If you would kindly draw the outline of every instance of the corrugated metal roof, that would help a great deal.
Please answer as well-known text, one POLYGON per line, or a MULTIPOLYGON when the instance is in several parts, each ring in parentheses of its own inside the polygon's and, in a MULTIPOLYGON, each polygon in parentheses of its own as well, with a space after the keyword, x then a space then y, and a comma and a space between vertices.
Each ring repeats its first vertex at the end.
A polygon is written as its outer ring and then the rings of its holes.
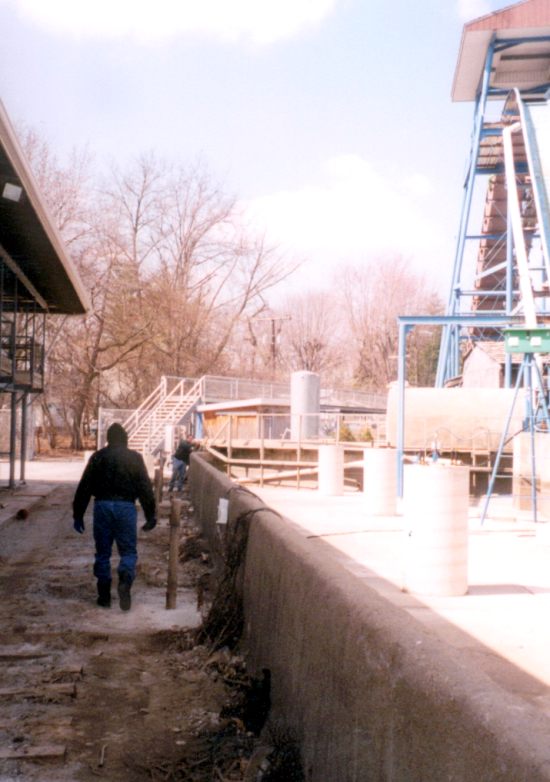
POLYGON ((73 264, 66 251, 62 240, 31 172, 5 109, 0 100, 0 257, 6 253, 22 274, 19 278, 28 281, 52 313, 83 314, 89 307, 88 295, 73 264), (12 200, 2 196, 6 185, 22 189, 19 200, 12 200))
POLYGON ((550 2, 546 0, 524 0, 474 20, 464 26, 459 55, 454 78, 452 96, 454 101, 470 101, 475 100, 481 81, 487 53, 493 35, 498 40, 521 38, 533 38, 537 40, 519 45, 495 54, 491 76, 491 86, 507 90, 512 88, 529 89, 550 82, 550 41, 539 40, 550 35, 550 2))

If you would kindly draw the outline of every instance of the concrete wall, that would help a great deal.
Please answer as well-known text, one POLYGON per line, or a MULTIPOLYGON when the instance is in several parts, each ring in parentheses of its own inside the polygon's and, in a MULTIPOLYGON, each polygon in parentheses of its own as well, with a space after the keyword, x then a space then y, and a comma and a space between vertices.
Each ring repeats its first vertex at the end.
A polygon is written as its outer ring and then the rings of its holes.
POLYGON ((445 645, 423 626, 369 588, 334 560, 329 546, 313 545, 301 532, 272 511, 264 510, 258 497, 238 489, 199 456, 193 456, 190 479, 193 501, 205 531, 215 540, 216 533, 210 529, 215 522, 218 497, 230 497, 230 521, 245 510, 256 509, 250 523, 248 547, 241 583, 245 609, 246 643, 253 667, 272 670, 272 717, 289 727, 301 745, 307 782, 537 782, 550 779, 550 751, 547 720, 529 704, 501 689, 478 669, 475 662, 445 645))

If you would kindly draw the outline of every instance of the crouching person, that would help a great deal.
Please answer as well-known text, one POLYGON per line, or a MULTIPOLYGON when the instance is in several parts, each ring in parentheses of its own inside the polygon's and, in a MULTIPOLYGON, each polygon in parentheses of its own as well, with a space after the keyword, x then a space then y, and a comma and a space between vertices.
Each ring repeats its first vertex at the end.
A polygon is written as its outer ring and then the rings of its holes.
POLYGON ((95 549, 94 574, 97 580, 97 605, 108 608, 111 604, 111 562, 112 544, 116 543, 119 555, 118 574, 118 592, 120 608, 126 612, 131 606, 131 586, 135 576, 137 557, 137 509, 134 501, 139 500, 146 519, 142 529, 146 531, 151 530, 156 526, 156 514, 154 494, 143 458, 138 452, 127 448, 128 439, 126 431, 119 423, 113 423, 107 431, 107 446, 95 452, 90 458, 77 488, 73 502, 73 527, 79 533, 85 532, 84 515, 92 495, 94 499, 93 526, 95 549))

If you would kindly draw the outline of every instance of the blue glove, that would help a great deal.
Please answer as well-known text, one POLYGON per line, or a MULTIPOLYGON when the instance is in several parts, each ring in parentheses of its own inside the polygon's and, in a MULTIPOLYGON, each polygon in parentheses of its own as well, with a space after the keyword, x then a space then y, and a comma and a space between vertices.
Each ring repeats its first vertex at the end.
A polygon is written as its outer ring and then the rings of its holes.
POLYGON ((73 523, 73 527, 75 531, 81 534, 84 532, 85 528, 84 520, 82 519, 74 519, 73 523))

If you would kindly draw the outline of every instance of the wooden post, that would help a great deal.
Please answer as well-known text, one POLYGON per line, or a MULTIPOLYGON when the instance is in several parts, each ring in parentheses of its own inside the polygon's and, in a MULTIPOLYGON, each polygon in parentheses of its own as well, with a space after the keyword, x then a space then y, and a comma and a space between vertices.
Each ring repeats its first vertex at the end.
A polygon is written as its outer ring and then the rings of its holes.
POLYGON ((264 428, 265 420, 264 415, 260 413, 260 487, 263 487, 264 483, 263 479, 264 477, 264 470, 265 448, 265 426, 264 428))
POLYGON ((167 585, 166 600, 166 609, 175 609, 177 601, 177 587, 178 583, 177 574, 179 547, 179 530, 181 511, 181 500, 175 499, 171 499, 170 524, 169 547, 169 561, 167 585))
POLYGON ((154 491, 156 507, 158 514, 158 509, 162 500, 163 482, 163 477, 162 466, 155 468, 154 475, 154 491))
POLYGON ((228 448, 227 449, 228 462, 227 460, 227 475, 231 477, 231 467, 232 451, 233 425, 233 417, 231 414, 229 417, 228 448))

